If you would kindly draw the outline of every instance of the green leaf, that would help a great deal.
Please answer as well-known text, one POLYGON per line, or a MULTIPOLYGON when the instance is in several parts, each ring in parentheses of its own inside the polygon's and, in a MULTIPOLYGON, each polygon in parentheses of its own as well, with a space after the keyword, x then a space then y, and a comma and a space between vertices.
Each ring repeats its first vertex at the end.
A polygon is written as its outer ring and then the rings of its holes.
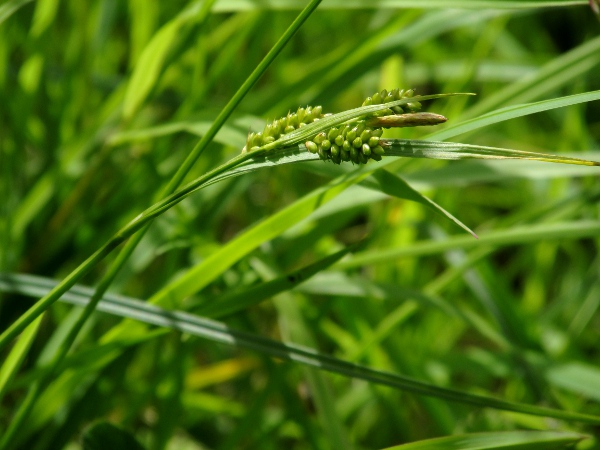
POLYGON ((594 220, 573 222, 538 224, 523 226, 518 226, 505 230, 491 230, 481 233, 478 242, 465 236, 452 237, 441 241, 422 241, 412 245, 381 250, 373 250, 356 254, 352 258, 338 264, 337 268, 345 268, 384 263, 404 257, 411 257, 436 254, 455 249, 464 249, 487 246, 496 247, 556 239, 578 239, 597 236, 600 231, 600 222, 594 220))
POLYGON ((449 219, 476 238, 478 237, 473 231, 453 215, 435 202, 420 193, 411 187, 406 181, 384 169, 376 171, 369 179, 364 180, 361 184, 367 187, 372 187, 370 182, 375 181, 373 187, 389 195, 410 200, 421 204, 433 210, 439 214, 449 219))
POLYGON ((185 35, 184 31, 186 26, 204 20, 215 0, 208 0, 203 2, 196 1, 174 18, 165 24, 153 37, 141 53, 127 87, 123 107, 123 117, 128 120, 132 118, 156 85, 165 66, 169 53, 180 39, 185 35))
POLYGON ((9 18, 13 14, 21 8, 27 4, 32 2, 34 0, 10 0, 0 6, 0 25, 9 18))
POLYGON ((98 422, 93 425, 84 432, 82 438, 82 448, 85 450, 104 450, 108 449, 115 450, 144 450, 144 447, 142 447, 132 434, 108 422, 98 422))
POLYGON ((229 315, 256 304, 268 298, 292 289, 309 279, 314 275, 329 267, 350 252, 356 249, 361 244, 355 244, 323 258, 314 263, 292 272, 281 276, 265 283, 237 292, 226 295, 222 298, 218 298, 201 306, 195 313, 204 316, 214 318, 219 318, 229 315))
POLYGON ((397 156, 446 160, 475 159, 512 159, 533 160, 546 162, 592 166, 600 166, 600 162, 557 155, 500 148, 465 144, 446 142, 433 142, 427 141, 394 139, 380 141, 386 150, 386 155, 391 156, 397 156))
POLYGON ((4 361, 0 369, 0 403, 6 391, 7 387, 20 367, 35 337, 37 331, 41 322, 41 317, 39 317, 27 327, 20 336, 16 344, 11 350, 9 354, 4 361))
MULTIPOLYGON (((210 128, 213 122, 201 121, 183 121, 181 122, 173 122, 143 129, 130 130, 116 133, 111 136, 108 143, 114 146, 143 141, 165 136, 181 132, 186 132, 198 136, 203 136, 210 128)), ((246 139, 246 135, 233 127, 224 125, 215 136, 214 141, 229 146, 234 146, 241 148, 245 143, 246 139)))
MULTIPOLYGON (((600 424, 600 417, 592 415, 508 401, 437 386, 408 377, 367 367, 322 354, 310 348, 278 342, 252 333, 237 331, 222 323, 200 317, 181 311, 169 311, 143 301, 122 296, 105 295, 98 305, 98 310, 150 324, 171 329, 227 345, 237 346, 256 351, 262 354, 354 378, 406 391, 413 394, 428 396, 478 407, 491 408, 527 414, 596 424, 600 424)), ((17 292, 28 295, 29 285, 33 279, 33 287, 38 293, 42 285, 50 286, 57 285, 54 281, 32 275, 0 274, 0 289, 10 292, 17 292)), ((76 286, 62 297, 60 301, 86 306, 93 290, 87 287, 76 286)))
POLYGON ((510 106, 506 107, 458 124, 441 131, 435 132, 428 136, 428 139, 436 139, 443 140, 487 126, 508 120, 553 109, 560 108, 593 101, 600 100, 600 91, 593 91, 584 93, 542 101, 534 103, 510 106))
MULTIPOLYGON (((284 231, 336 196, 349 186, 368 176, 368 172, 359 170, 352 173, 338 178, 323 186, 316 189, 291 205, 271 216, 230 241, 218 250, 210 255, 199 264, 189 270, 181 277, 164 287, 151 298, 150 303, 163 304, 170 300, 178 303, 184 298, 200 290, 206 286, 233 264, 263 243, 277 236, 284 231)), ((286 162, 295 161, 292 155, 286 162)), ((305 155, 313 155, 305 151, 305 155)))
POLYGON ((600 369, 596 366, 589 365, 579 362, 573 362, 549 368, 546 375, 551 383, 561 388, 584 396, 587 398, 600 402, 600 369))
POLYGON ((155 86, 162 72, 168 53, 176 41, 184 24, 180 17, 177 17, 163 26, 153 37, 141 54, 129 82, 124 101, 123 108, 123 115, 125 119, 131 119, 155 86))
POLYGON ((513 431, 509 432, 478 433, 452 436, 425 440, 388 448, 387 450, 493 450, 497 449, 542 450, 555 450, 569 448, 586 437, 576 433, 547 431, 513 431))
MULTIPOLYGON (((374 2, 366 2, 362 0, 328 0, 323 3, 323 9, 361 9, 368 8, 387 9, 410 8, 435 9, 448 8, 483 9, 525 9, 572 6, 587 4, 586 0, 386 0, 374 2)), ((301 9, 304 5, 303 0, 219 0, 215 6, 215 12, 231 12, 256 9, 290 10, 301 9)))
POLYGON ((465 117, 478 117, 499 107, 511 103, 522 103, 531 101, 553 93, 560 87, 572 85, 578 79, 586 74, 600 63, 600 35, 585 42, 566 53, 557 55, 547 63, 538 69, 534 74, 518 79, 479 101, 465 112, 465 117))

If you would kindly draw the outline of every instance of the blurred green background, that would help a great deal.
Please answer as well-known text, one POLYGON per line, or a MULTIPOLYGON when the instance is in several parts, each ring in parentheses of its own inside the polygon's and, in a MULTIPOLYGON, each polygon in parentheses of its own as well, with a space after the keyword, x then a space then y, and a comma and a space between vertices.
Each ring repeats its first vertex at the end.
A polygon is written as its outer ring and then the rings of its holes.
MULTIPOLYGON (((327 355, 442 386, 514 401, 600 415, 600 265, 598 250, 600 233, 598 168, 515 161, 443 161, 400 159, 388 168, 478 232, 480 242, 421 205, 356 184, 304 218, 300 217, 230 262, 225 271, 184 298, 169 298, 165 308, 194 312, 211 303, 214 315, 233 328, 276 340, 309 346, 327 355), (313 263, 368 235, 366 247, 301 284, 233 314, 220 315, 218 300, 313 263)), ((23 0, 0 4, 0 271, 61 279, 154 200, 215 117, 297 15, 305 1, 129 1, 23 0)), ((66 364, 36 402, 27 424, 14 441, 17 448, 45 449, 78 448, 83 429, 95 420, 108 420, 131 432, 146 448, 233 449, 381 448, 438 436, 487 431, 530 430, 575 431, 589 436, 578 448, 600 448, 598 427, 443 401, 273 359, 263 353, 125 322, 125 332, 110 341, 110 330, 122 320, 117 314, 98 313, 88 322, 66 364)), ((383 88, 411 87, 421 94, 474 91, 477 97, 457 97, 424 103, 425 110, 447 115, 449 126, 508 106, 600 90, 600 23, 585 1, 511 2, 470 1, 416 2, 324 0, 247 96, 187 177, 191 180, 241 152, 247 132, 302 105, 322 105, 326 113, 358 107, 365 97, 383 88)), ((157 219, 111 287, 111 292, 145 300, 161 292, 229 242, 339 175, 330 163, 308 162, 271 168, 220 182, 197 193, 157 219)), ((509 120, 452 138, 458 142, 568 155, 600 161, 600 102, 590 102, 509 120)), ((6 389, 0 408, 0 434, 7 426, 31 383, 80 310, 58 302, 47 314, 21 368, 6 389)), ((1 283, 0 330, 4 330, 36 300, 1 283)), ((432 129, 416 128, 385 132, 389 138, 424 139, 432 129)), ((96 285, 111 259, 86 276, 83 284, 96 285)))

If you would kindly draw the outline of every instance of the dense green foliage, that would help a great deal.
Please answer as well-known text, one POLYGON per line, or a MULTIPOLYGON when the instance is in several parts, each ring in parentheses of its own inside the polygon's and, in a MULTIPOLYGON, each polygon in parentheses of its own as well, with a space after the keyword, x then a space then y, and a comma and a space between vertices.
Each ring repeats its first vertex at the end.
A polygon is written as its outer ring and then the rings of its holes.
POLYGON ((600 162, 600 24, 586 1, 456 0, 325 0, 316 10, 296 19, 309 0, 98 1, 10 0, 0 5, 0 360, 0 448, 101 448, 109 442, 137 442, 147 449, 322 448, 374 449, 413 443, 404 448, 600 448, 600 207, 599 167, 551 164, 566 156, 600 162), (439 126, 385 130, 386 154, 378 163, 379 131, 366 133, 358 146, 368 164, 353 165, 349 150, 365 129, 339 126, 316 141, 313 155, 297 142, 277 153, 242 153, 242 148, 270 144, 286 131, 300 131, 287 112, 318 105, 329 114, 354 109, 375 91, 414 87, 417 95, 473 91, 478 96, 452 96, 421 101, 423 110, 443 114, 449 122, 439 126), (58 301, 48 292, 72 273, 74 287, 58 301), (277 57, 258 65, 277 41, 283 49, 277 57), (76 268, 100 248, 106 250, 81 270, 76 268), (256 137, 266 124, 276 124, 278 130, 256 137), (195 179, 188 192, 167 195, 195 179), (559 155, 547 159, 524 151, 559 155), (476 231, 478 240, 456 226, 476 231))

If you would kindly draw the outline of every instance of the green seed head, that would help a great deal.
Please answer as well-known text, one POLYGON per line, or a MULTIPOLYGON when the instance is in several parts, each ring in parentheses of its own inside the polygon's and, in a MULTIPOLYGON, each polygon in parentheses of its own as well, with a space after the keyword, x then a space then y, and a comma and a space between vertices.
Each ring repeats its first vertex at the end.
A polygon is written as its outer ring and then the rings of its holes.
POLYGON ((335 127, 334 127, 330 129, 327 135, 328 140, 333 141, 334 141, 337 136, 339 135, 340 131, 335 127))
POLYGON ((350 141, 351 143, 357 136, 357 129, 356 127, 347 132, 346 136, 346 140, 350 141))
MULTIPOLYGON (((353 119, 342 125, 336 126, 321 132, 306 140, 305 147, 310 153, 318 154, 320 158, 338 164, 342 161, 351 161, 357 164, 365 164, 369 159, 380 160, 385 151, 380 142, 380 138, 389 118, 403 116, 406 120, 419 114, 411 114, 420 109, 420 102, 411 101, 406 104, 385 109, 369 115, 361 119, 353 119)), ((300 107, 294 112, 289 112, 285 117, 269 122, 261 132, 249 132, 243 152, 258 150, 268 144, 270 149, 274 147, 282 136, 321 119, 332 115, 322 114, 322 106, 310 107, 312 106, 300 107)), ((396 88, 390 91, 382 90, 365 99, 363 106, 378 105, 404 99, 408 99, 414 96, 414 89, 404 90, 396 88)), ((427 113, 418 113, 424 115, 427 113)))
POLYGON ((319 147, 318 152, 320 159, 325 160, 329 159, 329 156, 325 150, 321 147, 319 147))
POLYGON ((374 147, 378 145, 379 144, 379 140, 380 138, 376 136, 372 136, 372 137, 368 139, 368 144, 370 147, 374 147))
POLYGON ((356 130, 357 136, 360 136, 365 129, 366 129, 366 125, 365 121, 359 121, 356 127, 356 130))
POLYGON ((342 162, 343 161, 350 161, 350 155, 349 151, 345 150, 342 147, 340 154, 342 162))
POLYGON ((359 163, 358 154, 359 153, 357 149, 355 147, 351 147, 350 150, 350 157, 351 161, 355 163, 359 163))
POLYGON ((306 149, 311 153, 317 153, 318 149, 318 145, 314 142, 313 141, 309 141, 305 142, 306 149))
POLYGON ((361 152, 358 152, 358 158, 360 163, 365 164, 368 162, 369 158, 370 157, 366 155, 361 152))
POLYGON ((378 155, 380 156, 385 154, 385 151, 381 145, 377 145, 377 146, 372 147, 372 150, 373 154, 378 155))
POLYGON ((325 140, 327 139, 326 133, 325 132, 321 132, 314 137, 313 140, 315 143, 320 144, 325 140))

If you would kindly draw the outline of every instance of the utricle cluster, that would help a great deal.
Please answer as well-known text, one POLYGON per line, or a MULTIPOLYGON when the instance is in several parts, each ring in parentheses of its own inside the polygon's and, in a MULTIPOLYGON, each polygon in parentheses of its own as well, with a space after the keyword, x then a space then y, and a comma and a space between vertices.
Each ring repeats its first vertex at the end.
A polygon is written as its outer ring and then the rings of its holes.
MULTIPOLYGON (((420 102, 415 101, 397 105, 371 113, 367 117, 360 118, 319 133, 307 140, 304 145, 308 151, 319 155, 322 160, 330 160, 338 165, 344 161, 350 161, 356 164, 365 164, 371 159, 380 161, 385 152, 384 147, 379 143, 384 129, 369 126, 367 122, 368 118, 390 116, 418 111, 421 107, 420 102)), ((321 106, 312 107, 308 106, 277 120, 267 124, 262 132, 254 133, 249 133, 243 152, 258 150, 263 146, 277 141, 281 136, 328 116, 331 114, 323 114, 321 106)), ((411 97, 415 94, 413 89, 407 90, 395 89, 391 91, 383 90, 368 98, 363 102, 363 106, 383 104, 411 97)))
POLYGON ((321 159, 326 160, 330 160, 337 164, 343 161, 351 161, 357 164, 363 164, 367 163, 369 159, 381 160, 383 154, 385 153, 383 147, 379 144, 379 140, 383 132, 383 128, 371 128, 367 126, 364 120, 360 120, 339 128, 335 127, 331 128, 328 132, 322 132, 318 134, 313 138, 304 144, 310 153, 318 153, 321 159))
POLYGON ((295 113, 290 112, 283 118, 277 119, 266 125, 263 131, 258 133, 250 132, 247 138, 246 145, 242 152, 256 150, 263 146, 275 141, 282 136, 322 118, 332 114, 323 114, 321 106, 312 107, 308 105, 306 108, 300 107, 295 113))

